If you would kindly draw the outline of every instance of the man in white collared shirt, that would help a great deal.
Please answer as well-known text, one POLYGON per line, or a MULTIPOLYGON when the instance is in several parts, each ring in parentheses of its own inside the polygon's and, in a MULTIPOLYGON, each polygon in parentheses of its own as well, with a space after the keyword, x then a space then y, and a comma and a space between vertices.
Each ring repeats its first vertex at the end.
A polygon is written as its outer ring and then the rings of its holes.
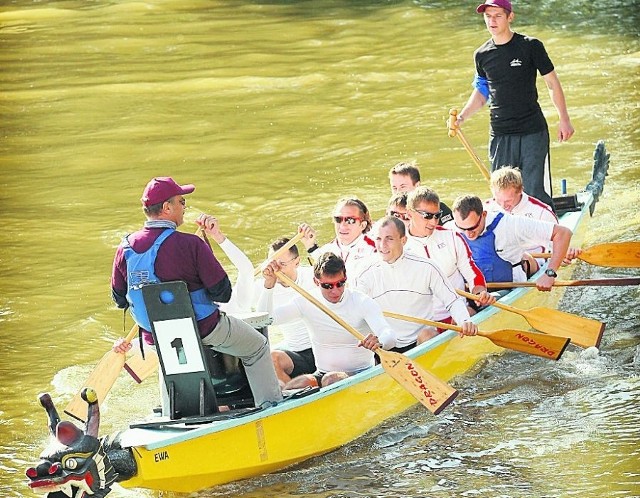
MULTIPOLYGON (((362 273, 357 277, 354 288, 370 296, 386 311, 432 320, 435 319, 434 304, 445 309, 462 328, 464 335, 474 335, 478 332, 476 325, 469 321, 470 317, 465 300, 457 295, 453 287, 437 264, 425 256, 405 251, 404 247, 407 241, 404 224, 397 218, 388 215, 380 221, 376 240, 377 254, 369 259, 368 264, 362 273)), ((436 335, 436 331, 411 322, 388 318, 396 335, 396 346, 395 351, 404 352, 436 335)))

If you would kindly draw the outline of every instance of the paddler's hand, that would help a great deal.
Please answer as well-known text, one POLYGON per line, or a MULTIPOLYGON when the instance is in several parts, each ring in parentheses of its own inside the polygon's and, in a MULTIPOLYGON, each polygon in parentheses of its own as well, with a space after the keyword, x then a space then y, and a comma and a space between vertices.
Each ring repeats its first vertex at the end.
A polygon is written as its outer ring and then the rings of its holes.
POLYGON ((552 288, 555 281, 555 278, 544 274, 536 280, 536 288, 540 291, 550 291, 552 288))
POLYGON ((267 265, 262 272, 263 277, 265 281, 263 286, 267 289, 271 289, 275 287, 277 281, 277 277, 275 273, 280 270, 280 265, 274 260, 267 265))
POLYGON ((377 336, 371 333, 369 333, 364 339, 359 342, 358 346, 363 347, 372 351, 383 347, 377 336))
POLYGON ((473 336, 477 334, 478 330, 477 325, 474 323, 470 321, 464 320, 461 325, 462 331, 458 333, 461 337, 466 336, 473 336))
POLYGON ((557 137, 559 142, 564 142, 569 140, 573 135, 575 131, 568 117, 565 120, 561 119, 559 123, 558 129, 558 133, 557 137))
POLYGON ((303 234, 301 241, 307 250, 317 245, 316 232, 311 226, 303 222, 298 228, 298 232, 303 234))
POLYGON ((572 260, 576 258, 583 252, 582 249, 578 248, 569 248, 565 257, 562 262, 565 266, 566 265, 570 264, 572 260))
POLYGON ((221 232, 217 218, 211 215, 209 215, 202 213, 196 220, 196 224, 203 228, 207 234, 212 236, 211 237, 219 244, 225 241, 225 235, 221 232))
POLYGON ((117 353, 125 354, 127 352, 132 348, 132 344, 128 342, 125 342, 125 340, 123 337, 119 337, 114 343, 111 350, 117 353))
POLYGON ((484 291, 477 292, 476 294, 479 298, 478 303, 482 306, 487 306, 492 304, 496 302, 496 297, 494 296, 486 290, 482 290, 484 291))

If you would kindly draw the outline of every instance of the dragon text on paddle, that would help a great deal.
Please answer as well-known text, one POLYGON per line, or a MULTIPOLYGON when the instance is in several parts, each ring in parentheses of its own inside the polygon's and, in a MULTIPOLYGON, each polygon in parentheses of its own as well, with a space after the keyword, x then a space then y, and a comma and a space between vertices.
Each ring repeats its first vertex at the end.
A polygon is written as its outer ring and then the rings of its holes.
POLYGON ((552 357, 556 354, 556 351, 550 349, 540 344, 534 339, 530 337, 523 333, 518 333, 515 337, 528 344, 533 345, 535 349, 538 349, 542 352, 552 357))
POLYGON ((433 394, 425 384, 419 372, 417 371, 412 363, 407 363, 406 367, 412 376, 414 381, 428 401, 430 405, 434 406, 438 404, 438 400, 436 400, 433 394))

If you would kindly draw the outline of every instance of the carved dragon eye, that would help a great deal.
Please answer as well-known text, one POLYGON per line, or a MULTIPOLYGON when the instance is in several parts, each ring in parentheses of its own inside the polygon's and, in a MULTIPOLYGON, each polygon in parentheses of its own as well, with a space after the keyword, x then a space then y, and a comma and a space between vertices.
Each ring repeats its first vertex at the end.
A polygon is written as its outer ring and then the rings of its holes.
POLYGON ((77 468, 78 467, 78 463, 76 459, 74 458, 67 458, 65 462, 65 467, 72 470, 77 468))

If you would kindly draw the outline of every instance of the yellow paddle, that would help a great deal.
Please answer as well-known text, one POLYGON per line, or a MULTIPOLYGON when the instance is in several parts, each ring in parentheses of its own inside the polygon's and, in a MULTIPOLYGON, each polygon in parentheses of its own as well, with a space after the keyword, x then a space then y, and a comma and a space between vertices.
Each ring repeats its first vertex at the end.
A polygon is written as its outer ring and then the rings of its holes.
MULTIPOLYGON (((533 327, 547 334, 570 338, 571 342, 583 347, 599 346, 605 327, 604 323, 591 319, 549 308, 537 307, 526 310, 498 302, 495 302, 492 306, 521 315, 533 327)), ((461 290, 457 290, 458 295, 478 301, 480 298, 476 295, 461 290)))
MULTIPOLYGON (((583 250, 581 254, 576 257, 592 265, 611 267, 621 267, 636 268, 640 267, 640 241, 629 241, 631 242, 607 243, 598 244, 583 250)), ((536 258, 551 258, 551 253, 535 253, 530 255, 536 258)))
POLYGON ((254 276, 257 277, 264 269, 270 262, 276 259, 287 252, 290 248, 303 238, 304 234, 302 232, 298 232, 294 237, 292 237, 289 241, 276 251, 262 263, 255 268, 254 272, 254 276))
MULTIPOLYGON (((493 331, 482 331, 478 330, 477 335, 487 338, 500 347, 538 356, 549 359, 558 360, 570 342, 569 338, 554 336, 532 332, 514 329, 502 329, 493 331)), ((452 330, 462 332, 462 327, 456 325, 385 311, 384 315, 391 318, 452 330)))
MULTIPOLYGON (((81 397, 81 393, 85 387, 93 388, 97 394, 99 403, 103 402, 119 375, 125 363, 125 354, 115 352, 111 349, 102 358, 96 366, 82 387, 65 408, 64 412, 82 422, 86 422, 87 410, 87 404, 81 397)), ((138 326, 134 325, 128 334, 125 338, 125 343, 130 343, 138 333, 138 326)))
MULTIPOLYGON (((438 415, 457 395, 458 391, 419 365, 412 362, 409 358, 402 354, 377 348, 376 352, 380 358, 384 370, 397 382, 433 413, 438 415)), ((365 336, 357 330, 280 271, 276 271, 276 276, 285 283, 298 292, 309 301, 325 313, 359 340, 363 340, 365 336)))
MULTIPOLYGON (((575 286, 627 286, 640 285, 640 277, 628 277, 623 278, 595 279, 573 280, 555 280, 553 285, 554 287, 575 286)), ((527 281, 525 282, 487 282, 487 288, 494 289, 500 289, 520 287, 536 287, 536 282, 527 281)))
POLYGON ((476 153, 465 137, 460 128, 455 125, 457 118, 457 109, 450 109, 449 114, 450 116, 447 122, 448 126, 448 134, 450 138, 456 136, 460 141, 471 157, 473 161, 480 170, 486 180, 490 181, 490 173, 482 161, 476 153))

